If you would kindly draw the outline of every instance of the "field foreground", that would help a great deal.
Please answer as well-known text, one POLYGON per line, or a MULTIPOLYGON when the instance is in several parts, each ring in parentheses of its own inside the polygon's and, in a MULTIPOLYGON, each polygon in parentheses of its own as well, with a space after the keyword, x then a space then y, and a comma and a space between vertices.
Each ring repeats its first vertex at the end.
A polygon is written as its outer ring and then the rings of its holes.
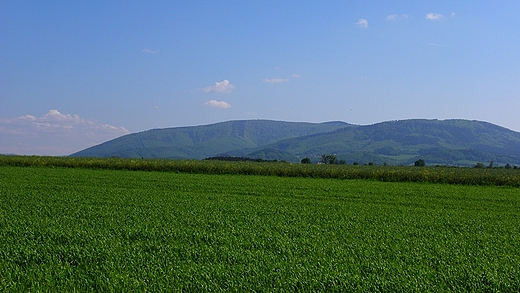
POLYGON ((520 199, 518 188, 435 184, 233 175, 181 174, 162 172, 0 166, 0 291, 155 291, 176 289, 180 291, 278 291, 282 290, 371 292, 386 291, 426 292, 431 291, 520 292, 520 199))

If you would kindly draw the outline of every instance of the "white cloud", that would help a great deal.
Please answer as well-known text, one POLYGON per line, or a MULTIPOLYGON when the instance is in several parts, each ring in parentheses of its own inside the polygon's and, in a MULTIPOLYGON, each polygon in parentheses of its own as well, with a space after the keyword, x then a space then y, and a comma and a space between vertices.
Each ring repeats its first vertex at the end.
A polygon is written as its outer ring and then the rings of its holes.
POLYGON ((215 92, 218 93, 231 93, 235 87, 234 85, 230 84, 229 80, 224 80, 221 82, 215 82, 215 85, 204 88, 203 89, 204 92, 207 93, 215 92))
POLYGON ((230 108, 231 106, 230 104, 224 101, 211 100, 209 101, 204 103, 205 106, 213 107, 218 108, 230 108))
POLYGON ((300 74, 292 74, 291 77, 294 78, 300 78, 301 77, 300 74))
POLYGON ((363 28, 368 28, 368 21, 365 19, 359 19, 358 22, 357 21, 355 25, 358 27, 363 28))
POLYGON ((427 13, 425 17, 428 20, 439 20, 443 18, 444 16, 442 14, 434 13, 427 13))
POLYGON ((147 48, 146 48, 142 50, 143 53, 154 54, 156 54, 160 52, 160 50, 154 50, 147 48))
POLYGON ((263 82, 268 83, 280 83, 287 82, 290 80, 287 78, 273 78, 269 79, 262 79, 263 82))
POLYGON ((80 118, 78 115, 63 114, 56 110, 50 110, 44 115, 38 118, 32 115, 27 115, 12 119, 0 119, 0 149, 0 153, 11 153, 33 155, 66 155, 103 142, 130 133, 127 129, 80 118))

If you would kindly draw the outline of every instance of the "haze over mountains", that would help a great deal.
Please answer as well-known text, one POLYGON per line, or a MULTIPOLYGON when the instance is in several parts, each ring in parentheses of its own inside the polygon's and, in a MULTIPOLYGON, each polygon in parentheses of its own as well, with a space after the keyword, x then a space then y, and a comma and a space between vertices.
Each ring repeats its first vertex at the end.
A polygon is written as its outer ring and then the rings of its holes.
POLYGON ((392 121, 362 126, 339 122, 313 123, 254 120, 231 121, 199 126, 155 129, 123 136, 73 154, 70 156, 95 157, 159 158, 186 159, 201 159, 217 156, 237 156, 269 160, 285 160, 291 162, 299 162, 302 158, 309 157, 314 162, 318 162, 322 154, 336 154, 338 160, 344 160, 348 163, 356 162, 362 164, 372 162, 376 164, 407 165, 420 158, 431 164, 470 166, 478 162, 488 163, 493 160, 495 164, 520 164, 520 133, 487 122, 463 120, 437 120, 413 119, 412 120, 392 121))

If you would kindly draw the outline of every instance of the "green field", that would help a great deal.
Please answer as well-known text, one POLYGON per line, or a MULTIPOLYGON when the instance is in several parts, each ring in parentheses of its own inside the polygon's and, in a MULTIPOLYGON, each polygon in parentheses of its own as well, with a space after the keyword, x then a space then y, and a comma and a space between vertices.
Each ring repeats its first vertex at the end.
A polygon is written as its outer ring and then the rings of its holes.
POLYGON ((266 176, 222 175, 48 167, 24 167, 0 166, 0 291, 197 291, 277 291, 414 292, 464 291, 471 292, 520 292, 520 189, 512 187, 474 186, 438 184, 266 176))
POLYGON ((483 168, 449 167, 444 166, 434 167, 390 166, 359 166, 336 164, 299 164, 279 162, 275 163, 269 162, 236 162, 209 160, 177 160, 155 159, 99 158, 54 157, 36 156, 6 156, 0 155, 0 166, 36 166, 77 168, 123 170, 173 172, 200 174, 226 174, 259 175, 290 177, 326 178, 347 179, 366 179, 391 182, 413 182, 500 186, 520 187, 520 168, 483 168))

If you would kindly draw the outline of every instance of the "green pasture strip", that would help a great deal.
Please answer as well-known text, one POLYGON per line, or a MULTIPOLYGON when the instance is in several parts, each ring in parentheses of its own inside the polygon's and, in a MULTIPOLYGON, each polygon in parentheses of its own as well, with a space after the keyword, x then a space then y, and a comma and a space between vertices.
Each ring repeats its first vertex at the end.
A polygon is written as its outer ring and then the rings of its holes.
POLYGON ((439 167, 385 166, 322 165, 312 164, 239 162, 152 159, 98 158, 54 157, 26 156, 0 156, 0 166, 38 166, 121 170, 150 171, 179 172, 197 174, 232 174, 295 177, 352 179, 365 179, 389 182, 421 182, 472 185, 488 185, 520 187, 520 169, 491 168, 439 167))
POLYGON ((0 291, 49 292, 93 291, 114 292, 143 291, 269 291, 416 292, 520 292, 520 197, 517 188, 416 183, 399 183, 362 180, 342 180, 264 176, 217 175, 65 168, 17 167, 0 166, 0 291))

